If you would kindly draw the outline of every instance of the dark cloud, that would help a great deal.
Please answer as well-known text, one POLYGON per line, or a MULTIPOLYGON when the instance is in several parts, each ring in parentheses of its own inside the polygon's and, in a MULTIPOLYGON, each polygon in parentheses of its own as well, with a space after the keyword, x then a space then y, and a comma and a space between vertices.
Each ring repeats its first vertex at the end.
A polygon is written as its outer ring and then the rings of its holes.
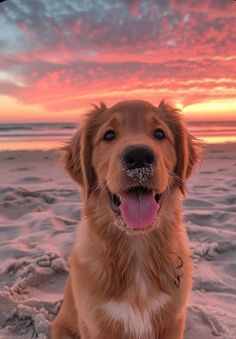
MULTIPOLYGON (((210 28, 217 30, 227 29, 235 23, 235 16, 228 20, 222 20, 218 17, 214 19, 209 19, 208 14, 211 9, 224 7, 229 8, 228 2, 222 1, 223 5, 216 1, 186 1, 183 14, 181 10, 184 2, 172 1, 173 7, 169 1, 111 1, 97 0, 95 6, 93 1, 70 1, 66 0, 60 1, 22 1, 12 0, 3 7, 4 14, 8 20, 8 29, 18 30, 21 34, 21 49, 27 52, 38 51, 49 48, 56 48, 62 44, 68 48, 91 53, 106 49, 106 51, 127 51, 135 53, 143 53, 146 49, 159 50, 166 43, 166 39, 172 40, 172 44, 182 42, 182 34, 190 40, 196 40, 196 36, 206 34, 210 28), (134 6, 136 15, 132 15, 131 11, 134 6), (192 8, 196 9, 193 13, 192 8)), ((9 46, 13 43, 9 37, 9 46)), ((214 44, 218 46, 218 38, 214 44)))

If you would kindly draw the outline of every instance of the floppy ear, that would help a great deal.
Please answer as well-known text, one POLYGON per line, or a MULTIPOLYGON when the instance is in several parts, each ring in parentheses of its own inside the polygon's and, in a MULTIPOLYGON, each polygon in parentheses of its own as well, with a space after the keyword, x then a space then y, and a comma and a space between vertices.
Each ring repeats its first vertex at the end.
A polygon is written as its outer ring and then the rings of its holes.
MULTIPOLYGON (((97 179, 96 176, 92 163, 93 143, 94 127, 92 124, 91 120, 86 122, 83 128, 81 136, 81 140, 80 145, 81 145, 80 154, 81 169, 82 177, 82 185, 85 190, 88 199, 95 187, 97 179)), ((91 112, 91 115, 95 113, 91 112)))
POLYGON ((179 130, 178 136, 176 142, 177 164, 175 170, 176 175, 181 179, 180 183, 180 188, 183 194, 185 193, 185 184, 187 179, 191 176, 192 172, 196 165, 200 163, 202 158, 202 147, 200 141, 192 136, 187 130, 185 126, 181 126, 179 130))
POLYGON ((78 130, 69 142, 63 147, 62 151, 64 152, 63 155, 63 160, 64 166, 65 168, 73 179, 75 181, 80 185, 83 186, 83 182, 81 166, 81 162, 80 158, 81 148, 80 141, 81 143, 81 130, 78 130))
POLYGON ((188 135, 187 137, 188 151, 188 163, 185 175, 185 179, 188 179, 192 173, 196 165, 200 164, 202 160, 203 150, 203 143, 198 139, 194 137, 190 134, 187 131, 188 135))
POLYGON ((178 184, 182 193, 185 194, 185 185, 186 181, 190 176, 194 168, 197 164, 201 162, 202 156, 202 145, 201 141, 192 136, 188 131, 179 110, 169 105, 162 101, 158 107, 168 115, 167 122, 173 133, 175 140, 175 146, 177 158, 177 162, 175 172, 178 178, 178 184))
POLYGON ((85 191, 88 198, 93 190, 95 184, 96 178, 92 165, 92 141, 89 134, 89 126, 84 126, 78 130, 69 142, 63 147, 64 153, 64 160, 63 158, 65 168, 76 183, 78 183, 85 191))
POLYGON ((94 106, 94 110, 88 113, 86 117, 83 125, 75 134, 70 141, 64 148, 65 153, 64 160, 65 167, 73 179, 85 190, 87 198, 90 196, 94 189, 97 181, 95 172, 92 165, 93 141, 93 137, 96 131, 96 122, 99 114, 107 108, 102 102, 100 106, 94 106))

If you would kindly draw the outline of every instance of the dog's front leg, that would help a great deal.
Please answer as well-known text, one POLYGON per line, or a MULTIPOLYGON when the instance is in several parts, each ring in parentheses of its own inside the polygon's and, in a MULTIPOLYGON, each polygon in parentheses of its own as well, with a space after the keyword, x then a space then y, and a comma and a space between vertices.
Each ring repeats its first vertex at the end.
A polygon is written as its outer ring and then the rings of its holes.
POLYGON ((174 320, 171 320, 171 322, 163 328, 161 328, 159 334, 158 339, 183 339, 184 334, 185 322, 185 315, 183 315, 174 320))
POLYGON ((86 325, 83 321, 82 322, 80 318, 78 321, 79 325, 80 339, 91 339, 93 338, 90 333, 87 326, 86 325))
POLYGON ((67 280, 64 292, 64 299, 60 310, 58 314, 52 324, 51 334, 51 338, 54 339, 75 339, 80 338, 79 332, 77 324, 77 313, 76 311, 72 294, 72 290, 70 276, 69 276, 67 280))

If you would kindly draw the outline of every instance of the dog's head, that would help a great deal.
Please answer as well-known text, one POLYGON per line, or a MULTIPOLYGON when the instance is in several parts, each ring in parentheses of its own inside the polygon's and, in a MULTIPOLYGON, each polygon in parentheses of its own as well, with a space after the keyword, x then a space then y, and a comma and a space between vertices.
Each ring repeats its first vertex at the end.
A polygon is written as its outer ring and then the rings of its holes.
POLYGON ((200 159, 200 149, 198 143, 188 132, 178 111, 162 101, 158 108, 145 101, 123 101, 109 108, 103 104, 92 111, 87 115, 83 125, 75 135, 66 147, 66 155, 65 159, 66 167, 73 179, 83 188, 86 199, 97 199, 97 204, 102 201, 103 206, 98 206, 102 212, 108 208, 118 219, 124 221, 118 225, 131 232, 141 230, 151 229, 155 225, 159 215, 165 212, 160 208, 167 196, 176 190, 180 190, 184 194, 186 180, 190 175, 194 166, 200 159))

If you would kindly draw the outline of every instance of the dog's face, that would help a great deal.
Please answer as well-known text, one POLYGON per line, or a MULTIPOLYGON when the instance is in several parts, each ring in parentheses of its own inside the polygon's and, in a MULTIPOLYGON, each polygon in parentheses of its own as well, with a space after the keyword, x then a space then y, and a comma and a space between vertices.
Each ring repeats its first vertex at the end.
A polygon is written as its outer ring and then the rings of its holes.
POLYGON ((131 232, 150 229, 155 225, 161 210, 161 206, 166 196, 175 189, 179 189, 183 192, 186 179, 190 174, 193 166, 199 158, 198 150, 191 137, 187 131, 178 112, 162 102, 158 108, 144 101, 126 101, 109 108, 102 106, 91 112, 82 128, 74 137, 71 143, 67 148, 66 166, 72 176, 84 189, 88 200, 93 195, 98 196, 105 195, 103 199, 116 216, 124 222, 119 222, 119 226, 131 232))

